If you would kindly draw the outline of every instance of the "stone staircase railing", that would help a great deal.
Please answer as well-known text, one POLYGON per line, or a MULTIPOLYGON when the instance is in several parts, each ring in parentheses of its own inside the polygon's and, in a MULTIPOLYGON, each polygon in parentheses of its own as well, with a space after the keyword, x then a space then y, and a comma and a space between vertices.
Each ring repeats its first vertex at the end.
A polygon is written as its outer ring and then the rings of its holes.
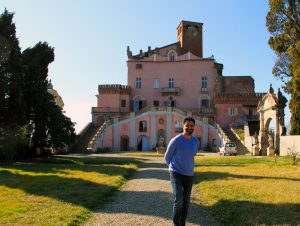
MULTIPOLYGON (((114 120, 112 119, 104 122, 100 127, 91 140, 88 145, 87 150, 95 152, 99 146, 100 148, 101 146, 100 142, 101 140, 101 136, 105 131, 106 128, 114 124, 114 120)), ((151 107, 146 107, 142 109, 134 114, 135 117, 149 111, 165 111, 169 112, 172 111, 177 113, 185 117, 189 116, 189 113, 175 107, 157 107, 149 106, 151 107)), ((216 129, 222 138, 222 143, 223 143, 229 140, 228 136, 226 134, 220 126, 212 120, 207 118, 205 119, 199 115, 193 114, 190 111, 190 116, 194 118, 197 121, 204 122, 202 123, 207 123, 211 126, 216 129)), ((118 123, 122 121, 128 119, 133 116, 129 114, 125 115, 123 115, 119 117, 115 117, 119 119, 115 121, 118 123)))
POLYGON ((88 145, 87 150, 93 152, 95 152, 97 148, 98 147, 99 147, 98 141, 99 143, 100 141, 101 135, 103 134, 106 128, 112 124, 112 120, 108 120, 104 122, 100 127, 91 140, 88 145))

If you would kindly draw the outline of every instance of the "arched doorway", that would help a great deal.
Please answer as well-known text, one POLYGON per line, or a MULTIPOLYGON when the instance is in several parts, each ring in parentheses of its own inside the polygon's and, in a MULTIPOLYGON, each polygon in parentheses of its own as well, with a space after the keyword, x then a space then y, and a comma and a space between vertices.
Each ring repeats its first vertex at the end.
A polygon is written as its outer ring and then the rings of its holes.
POLYGON ((122 135, 120 141, 120 145, 121 151, 128 151, 129 149, 129 137, 126 135, 122 135))
POLYGON ((149 141, 148 137, 144 135, 140 135, 137 140, 137 150, 140 151, 149 151, 149 141))
POLYGON ((280 135, 285 135, 285 131, 286 131, 284 123, 284 107, 286 106, 287 100, 282 94, 279 89, 275 95, 273 88, 270 84, 269 92, 262 97, 262 98, 259 102, 257 107, 257 111, 260 115, 260 120, 259 143, 259 155, 271 155, 275 153, 280 154, 279 146, 280 135))

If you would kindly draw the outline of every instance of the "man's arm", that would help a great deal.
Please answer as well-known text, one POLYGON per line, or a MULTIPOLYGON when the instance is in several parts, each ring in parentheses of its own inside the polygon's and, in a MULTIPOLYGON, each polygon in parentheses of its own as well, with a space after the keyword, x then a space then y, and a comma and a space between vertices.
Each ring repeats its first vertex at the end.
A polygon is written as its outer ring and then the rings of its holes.
POLYGON ((165 161, 167 164, 168 165, 169 165, 172 159, 175 149, 175 141, 173 138, 169 143, 167 147, 166 152, 164 157, 165 161))

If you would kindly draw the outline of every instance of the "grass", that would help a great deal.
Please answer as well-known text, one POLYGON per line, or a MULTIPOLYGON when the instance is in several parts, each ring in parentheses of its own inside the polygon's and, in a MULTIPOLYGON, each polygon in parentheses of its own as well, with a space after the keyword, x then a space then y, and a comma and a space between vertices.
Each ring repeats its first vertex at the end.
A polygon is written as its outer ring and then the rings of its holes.
POLYGON ((300 225, 300 168, 299 163, 296 167, 291 165, 291 159, 284 157, 279 157, 276 164, 274 158, 268 157, 257 158, 243 157, 196 157, 195 182, 200 190, 200 194, 198 198, 198 204, 203 205, 210 209, 213 215, 224 225, 300 225))
POLYGON ((57 157, 55 158, 40 159, 11 164, 0 164, 0 225, 77 225, 82 224, 85 220, 91 216, 91 211, 105 203, 112 194, 120 188, 125 181, 137 167, 139 163, 137 160, 126 158, 79 158, 57 157))

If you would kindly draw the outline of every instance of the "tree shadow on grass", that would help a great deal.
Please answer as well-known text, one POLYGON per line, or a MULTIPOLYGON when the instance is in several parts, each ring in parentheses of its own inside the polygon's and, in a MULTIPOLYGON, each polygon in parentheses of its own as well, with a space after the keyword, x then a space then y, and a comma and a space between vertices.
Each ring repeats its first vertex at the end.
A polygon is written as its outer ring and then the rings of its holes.
POLYGON ((223 225, 286 225, 300 225, 300 204, 269 204, 259 203, 244 201, 237 201, 221 200, 209 209, 214 213, 222 216, 220 220, 223 225))
MULTIPOLYGON (((45 165, 39 164, 31 165, 27 165, 19 164, 17 165, 2 165, 1 167, 7 171, 8 171, 12 170, 10 169, 23 171, 24 174, 30 173, 34 173, 39 174, 37 173, 48 174, 55 174, 57 173, 65 175, 72 174, 73 169, 74 170, 89 173, 87 172, 92 172, 106 174, 111 176, 118 175, 122 174, 126 169, 124 167, 112 165, 96 165, 98 166, 90 165, 82 165, 78 166, 72 165, 57 165, 53 164, 45 165)), ((128 171, 133 171, 133 169, 128 169, 128 171)))
POLYGON ((199 172, 195 173, 194 179, 194 183, 197 184, 203 181, 208 181, 217 180, 221 179, 221 180, 230 178, 247 179, 274 179, 283 180, 296 181, 300 181, 300 179, 294 178, 283 177, 265 176, 260 176, 244 175, 240 175, 222 172, 217 172, 212 171, 208 172, 199 172))
POLYGON ((49 175, 45 175, 41 176, 37 175, 33 176, 29 175, 23 175, 9 172, 9 171, 2 170, 0 173, 0 185, 7 186, 5 187, 20 189, 25 192, 29 194, 48 197, 55 198, 55 199, 81 206, 91 210, 97 206, 99 206, 99 202, 103 201, 115 191, 117 190, 117 187, 107 185, 103 184, 100 184, 85 180, 76 178, 65 178, 57 176, 49 175))

